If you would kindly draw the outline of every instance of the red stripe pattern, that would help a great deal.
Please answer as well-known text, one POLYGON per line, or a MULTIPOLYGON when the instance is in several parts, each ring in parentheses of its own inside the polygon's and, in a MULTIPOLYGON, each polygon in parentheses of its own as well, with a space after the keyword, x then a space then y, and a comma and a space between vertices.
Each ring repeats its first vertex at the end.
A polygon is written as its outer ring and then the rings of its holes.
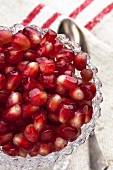
POLYGON ((25 26, 29 24, 36 16, 41 10, 44 6, 44 4, 40 4, 36 6, 29 14, 26 18, 26 19, 23 20, 22 24, 25 26))
POLYGON ((94 17, 92 21, 88 22, 85 26, 85 28, 89 29, 87 30, 92 30, 94 26, 102 20, 102 18, 113 10, 113 3, 112 3, 109 5, 101 11, 98 15, 94 17))
POLYGON ((84 3, 83 3, 70 14, 69 17, 74 18, 82 11, 89 5, 94 1, 92 0, 85 0, 84 3))
POLYGON ((56 12, 56 13, 53 14, 42 26, 42 28, 46 28, 50 26, 61 14, 56 12))

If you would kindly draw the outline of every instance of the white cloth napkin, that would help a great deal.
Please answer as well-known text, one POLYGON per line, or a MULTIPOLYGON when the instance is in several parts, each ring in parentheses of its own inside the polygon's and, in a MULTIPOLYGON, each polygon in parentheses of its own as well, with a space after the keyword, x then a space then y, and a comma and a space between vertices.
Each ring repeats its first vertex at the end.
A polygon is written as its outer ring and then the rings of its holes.
MULTIPOLYGON (((104 100, 101 106, 102 110, 102 114, 97 123, 95 131, 101 148, 109 164, 109 170, 113 170, 113 87, 113 28, 113 0, 105 0, 101 1, 97 0, 67 0, 63 1, 59 0, 55 1, 51 0, 36 0, 38 1, 24 0, 0 0, 0 25, 11 26, 16 23, 22 23, 25 25, 31 24, 35 24, 41 27, 49 27, 57 31, 58 25, 63 18, 69 17, 73 18, 83 31, 85 35, 87 42, 90 55, 91 55, 93 64, 97 67, 99 71, 98 75, 102 82, 103 86, 102 91, 104 100)), ((87 142, 84 144, 73 153, 71 161, 69 165, 68 170, 89 170, 88 148, 87 142)))

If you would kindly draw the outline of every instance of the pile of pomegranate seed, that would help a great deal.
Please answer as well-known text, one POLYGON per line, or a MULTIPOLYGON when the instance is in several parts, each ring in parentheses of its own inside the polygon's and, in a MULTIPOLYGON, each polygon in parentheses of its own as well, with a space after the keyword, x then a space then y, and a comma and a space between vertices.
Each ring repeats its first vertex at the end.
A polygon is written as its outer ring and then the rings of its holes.
POLYGON ((81 132, 81 126, 89 122, 92 117, 93 110, 92 105, 92 100, 95 96, 96 92, 96 85, 91 81, 93 77, 93 72, 87 65, 87 54, 81 51, 75 54, 72 49, 68 49, 57 37, 57 34, 52 30, 48 29, 48 31, 43 35, 41 31, 29 26, 21 30, 14 34, 8 30, 0 30, 0 145, 4 153, 13 156, 18 156, 25 157, 28 155, 33 156, 40 155, 45 156, 52 152, 55 152, 65 148, 69 141, 71 142, 77 139, 81 132))

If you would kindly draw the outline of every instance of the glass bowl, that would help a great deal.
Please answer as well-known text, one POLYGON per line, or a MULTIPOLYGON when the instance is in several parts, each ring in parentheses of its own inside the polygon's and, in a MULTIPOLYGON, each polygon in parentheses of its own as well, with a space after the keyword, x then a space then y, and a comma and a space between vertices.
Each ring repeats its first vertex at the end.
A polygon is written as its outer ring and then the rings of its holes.
MULTIPOLYGON (((2 166, 2 169, 5 170, 10 170, 8 169, 15 170, 31 170, 46 169, 46 170, 51 168, 54 170, 65 170, 69 162, 70 157, 73 151, 79 146, 84 143, 89 136, 90 133, 94 130, 96 122, 96 120, 100 117, 101 113, 100 103, 102 102, 102 95, 100 89, 102 85, 101 82, 97 76, 97 73, 98 71, 96 67, 92 65, 90 56, 87 53, 87 68, 90 68, 93 72, 93 80, 92 80, 96 85, 96 90, 97 88, 96 95, 93 100, 93 114, 92 118, 89 123, 85 124, 81 127, 81 135, 73 142, 69 142, 67 146, 63 149, 60 151, 54 152, 46 156, 42 156, 38 155, 39 156, 33 157, 27 156, 26 158, 18 157, 12 157, 5 154, 0 149, 0 166, 2 166)), ((63 45, 70 49, 71 49, 75 52, 74 53, 80 52, 81 50, 80 46, 76 43, 71 42, 66 36, 62 34, 58 34, 57 37, 57 39, 63 43, 63 45)), ((1 26, 0 29, 1 30, 6 29, 4 30, 9 30, 14 33, 18 32, 19 30, 23 30, 24 26, 19 24, 15 24, 14 26, 10 27, 11 28, 1 26)), ((35 25, 31 25, 30 27, 32 27, 36 29, 42 33, 44 35, 47 31, 49 29, 42 29, 35 25)))

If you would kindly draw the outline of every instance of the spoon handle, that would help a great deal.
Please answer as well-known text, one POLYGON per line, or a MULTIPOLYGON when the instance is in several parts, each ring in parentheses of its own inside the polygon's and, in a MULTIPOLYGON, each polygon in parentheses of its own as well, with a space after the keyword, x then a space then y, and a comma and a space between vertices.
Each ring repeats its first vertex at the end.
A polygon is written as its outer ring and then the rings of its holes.
POLYGON ((88 142, 89 148, 89 156, 90 166, 90 170, 107 170, 108 166, 108 164, 105 159, 105 157, 104 157, 102 152, 99 146, 96 136, 94 131, 90 134, 88 142))

